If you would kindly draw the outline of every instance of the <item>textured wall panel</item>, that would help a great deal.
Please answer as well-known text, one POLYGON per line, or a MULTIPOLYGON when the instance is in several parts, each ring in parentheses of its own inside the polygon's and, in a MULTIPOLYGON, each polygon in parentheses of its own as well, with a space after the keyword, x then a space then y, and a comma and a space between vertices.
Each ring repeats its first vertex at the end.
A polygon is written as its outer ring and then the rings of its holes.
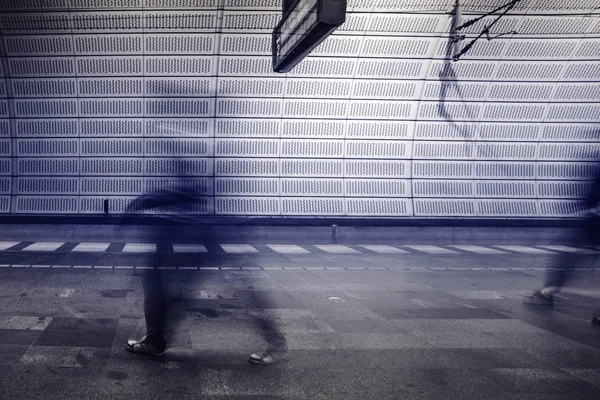
MULTIPOLYGON (((426 82, 424 88, 422 96, 423 99, 432 99, 447 100, 451 99, 458 100, 480 100, 485 99, 488 91, 488 85, 484 83, 472 83, 456 81, 457 82, 426 82)), ((412 84, 416 89, 416 84, 412 84)))
POLYGON ((145 59, 144 68, 145 75, 158 76, 204 76, 214 74, 213 57, 207 56, 175 56, 171 57, 163 56, 153 56, 155 57, 145 59))
POLYGON ((340 140, 313 140, 291 139, 287 139, 281 141, 281 157, 288 157, 319 158, 341 158, 344 154, 344 142, 340 140))
POLYGON ((564 124, 546 124, 542 128, 541 138, 545 141, 587 141, 592 142, 597 140, 600 138, 600 134, 599 130, 595 124, 584 125, 564 124))
POLYGON ((281 136, 284 138, 288 137, 291 138, 300 138, 304 137, 309 138, 317 138, 321 139, 334 138, 344 138, 346 130, 346 125, 344 121, 322 121, 300 120, 283 120, 282 123, 281 136))
POLYGON ((197 136, 200 137, 210 136, 212 131, 212 124, 210 120, 206 119, 195 119, 179 118, 175 119, 145 118, 144 121, 145 131, 145 135, 149 137, 197 136))
POLYGON ((46 57, 42 58, 9 58, 8 61, 9 70, 12 77, 26 77, 49 76, 58 76, 62 77, 69 76, 75 76, 76 67, 74 58, 46 57))
POLYGON ((587 144, 540 144, 538 158, 541 160, 577 160, 598 161, 600 158, 600 144, 596 143, 589 143, 587 144))
MULTIPOLYGON (((292 97, 308 97, 312 98, 316 97, 335 98, 349 98, 352 81, 350 80, 333 79, 329 80, 321 79, 287 79, 285 95, 292 97)), ((283 91, 282 90, 277 93, 282 95, 283 91)))
POLYGON ((188 54, 201 55, 212 54, 214 51, 214 34, 184 34, 182 35, 171 34, 167 35, 144 35, 144 54, 188 54))
POLYGON ((76 83, 74 78, 67 78, 54 80, 44 79, 12 79, 11 83, 13 95, 15 98, 26 97, 75 97, 77 94, 77 90, 76 83))
POLYGON ((344 179, 344 185, 345 195, 348 197, 410 197, 412 193, 410 181, 406 180, 394 179, 344 179))
POLYGON ((126 178, 104 177, 100 177, 96 178, 81 178, 81 195, 100 194, 127 195, 138 195, 143 193, 143 178, 126 178))
POLYGON ((280 121, 263 119, 259 120, 227 119, 222 119, 220 118, 216 120, 216 130, 215 135, 218 137, 223 137, 230 136, 237 137, 244 136, 253 137, 257 136, 264 137, 278 137, 279 133, 280 121))
POLYGON ((41 36, 11 36, 4 39, 7 56, 29 56, 34 55, 39 56, 46 55, 50 56, 63 55, 73 55, 73 38, 68 35, 45 35, 41 36))
POLYGON ((416 126, 415 134, 414 135, 416 139, 427 140, 447 140, 451 139, 462 140, 468 140, 476 138, 477 130, 477 123, 461 123, 449 124, 445 122, 419 122, 416 126))
POLYGON ((538 192, 538 196, 544 198, 568 198, 575 199, 573 198, 585 199, 589 194, 592 186, 592 182, 566 182, 544 181, 537 182, 538 192))
MULTIPOLYGON (((338 59, 316 58, 308 56, 287 74, 290 76, 311 76, 323 78, 323 77, 350 78, 354 76, 354 74, 356 63, 354 60, 338 59)), ((269 70, 271 70, 271 59, 267 58, 269 65, 269 70)))
POLYGON ((98 157, 96 158, 81 158, 81 165, 80 174, 83 176, 95 176, 99 175, 114 176, 140 176, 144 174, 144 160, 137 158, 120 158, 98 157))
POLYGON ((417 178, 472 178, 474 175, 474 163, 470 162, 442 161, 418 161, 416 160, 412 162, 412 177, 417 178))
POLYGON ((16 194, 52 194, 56 195, 63 194, 74 195, 79 194, 79 181, 76 177, 70 178, 31 178, 21 177, 17 178, 16 187, 16 194))
POLYGON ((536 176, 536 163, 532 162, 499 161, 496 162, 477 162, 474 166, 474 176, 478 178, 493 179, 534 179, 536 176))
POLYGON ((535 198, 537 194, 536 191, 536 183, 532 181, 474 181, 475 195, 479 198, 535 198))
POLYGON ((400 122, 396 121, 392 122, 368 121, 348 121, 347 137, 353 139, 411 139, 412 137, 413 124, 408 122, 400 122))
MULTIPOLYGON (((10 177, 6 178, 0 178, 0 193, 9 194, 11 193, 11 183, 12 181, 10 177)), ((0 208, 1 210, 1 206, 0 208)))
POLYGON ((80 57, 76 59, 76 72, 78 76, 113 76, 136 75, 141 75, 143 71, 143 58, 139 56, 130 56, 126 57, 122 56, 107 56, 103 57, 80 57))
POLYGON ((341 216, 345 214, 344 199, 342 198, 320 198, 316 199, 310 198, 293 198, 281 197, 281 214, 283 215, 330 216, 341 216))
POLYGON ((47 120, 39 119, 20 119, 16 121, 16 137, 47 137, 78 136, 79 131, 77 121, 76 119, 51 119, 47 120))
POLYGON ((281 97, 284 92, 284 79, 278 78, 261 79, 249 78, 227 78, 223 79, 219 79, 217 90, 218 95, 226 96, 247 97, 281 97))
POLYGON ((237 116, 244 116, 279 117, 281 114, 281 100, 259 100, 255 99, 253 100, 218 100, 216 107, 216 115, 228 117, 237 116))
POLYGON ((144 142, 144 155, 151 157, 162 157, 166 156, 171 157, 189 157, 193 156, 200 157, 205 157, 212 156, 214 153, 213 148, 214 144, 212 140, 201 139, 197 138, 193 139, 180 139, 161 138, 159 139, 146 139, 144 142))
POLYGON ((351 141, 347 140, 345 143, 345 156, 349 158, 392 159, 405 159, 410 158, 411 152, 411 142, 393 141, 373 141, 373 142, 362 140, 351 141))
POLYGON ((419 142, 415 141, 413 146, 413 159, 420 159, 439 158, 444 159, 472 159, 474 155, 475 144, 471 143, 458 143, 446 142, 442 143, 424 142, 419 142))
POLYGON ((323 100, 316 102, 313 100, 292 100, 284 99, 283 116, 288 117, 333 118, 342 118, 346 117, 348 103, 346 101, 330 100, 323 100))
POLYGON ((226 54, 262 55, 271 55, 271 34, 221 34, 221 53, 226 54))
POLYGON ((215 189, 215 195, 226 195, 257 196, 280 195, 280 186, 278 178, 216 178, 214 187, 215 189))
MULTIPOLYGON (((113 119, 97 118, 91 119, 79 118, 79 132, 81 137, 90 136, 94 137, 103 136, 117 136, 121 137, 134 136, 142 136, 144 132, 143 122, 138 119, 113 119)), ((72 123, 76 121, 68 121, 72 123)))
MULTIPOLYGON (((76 158, 63 158, 59 159, 37 158, 23 158, 19 157, 17 161, 17 169, 16 173, 21 176, 33 175, 34 176, 46 176, 50 175, 55 176, 59 176, 78 175, 80 170, 80 160, 76 158)), ((0 159, 2 169, 10 171, 10 164, 4 160, 0 159)))
POLYGON ((570 201, 550 200, 548 201, 540 201, 539 205, 540 211, 541 216, 546 217, 555 217, 578 216, 583 216, 587 212, 584 202, 580 201, 570 201))
POLYGON ((77 55, 98 55, 139 54, 143 54, 143 35, 124 35, 120 34, 106 35, 97 35, 78 35, 74 37, 74 53, 77 55))
POLYGON ((100 100, 84 99, 80 100, 80 116, 85 117, 120 117, 125 116, 134 117, 143 115, 143 101, 139 99, 120 99, 113 98, 100 100))
POLYGON ((296 178, 292 179, 281 179, 281 196, 309 196, 313 197, 326 196, 344 196, 344 187, 342 179, 301 179, 296 178))
POLYGON ((351 216, 387 216, 391 217, 412 216, 412 207, 409 201, 402 199, 345 199, 346 215, 351 216))
POLYGON ((279 160, 275 159, 235 159, 219 158, 214 160, 214 164, 215 176, 279 176, 279 160))
POLYGON ((215 139, 215 156, 232 157, 236 156, 243 157, 275 157, 279 156, 279 140, 263 139, 215 139))
POLYGON ((339 177, 343 176, 343 160, 304 160, 300 159, 296 160, 290 159, 281 159, 281 176, 318 177, 339 177))
POLYGON ((144 167, 143 171, 146 176, 185 176, 189 177, 200 176, 209 176, 213 175, 213 160, 209 158, 169 159, 158 159, 146 158, 143 162, 144 167))
POLYGON ((200 195, 214 195, 214 191, 213 178, 209 177, 201 178, 191 178, 169 177, 161 178, 151 177, 143 179, 143 191, 147 192, 168 191, 173 190, 178 191, 182 190, 187 192, 191 191, 195 194, 200 195))
POLYGON ((77 81, 77 92, 80 97, 104 97, 127 96, 137 96, 141 97, 144 94, 143 89, 143 78, 118 78, 112 77, 110 78, 79 78, 77 81))
POLYGON ((203 99, 199 100, 183 99, 174 99, 156 100, 146 99, 144 106, 146 116, 180 116, 197 117, 213 115, 212 110, 214 102, 203 99))
POLYGON ((530 216, 539 216, 538 203, 534 200, 476 200, 476 207, 478 216, 493 217, 498 217, 513 216, 517 217, 530 216))
MULTIPOLYGON (((77 139, 18 139, 16 142, 18 156, 68 156, 79 155, 79 144, 77 139)), ((7 149, 9 141, 0 140, 0 154, 10 154, 10 148, 7 149)))
MULTIPOLYGON (((376 59, 366 60, 359 59, 356 68, 356 77, 375 78, 421 78, 425 72, 424 63, 421 61, 397 60, 380 60, 376 59)), ((347 62, 353 67, 354 66, 351 62, 347 62)))
POLYGON ((140 156, 144 154, 143 141, 140 139, 81 139, 81 155, 88 156, 140 156))
POLYGON ((213 94, 214 90, 212 87, 212 80, 208 78, 191 78, 172 78, 146 79, 144 83, 145 94, 148 96, 157 96, 164 97, 175 96, 206 97, 213 94))
MULTIPOLYGON (((74 100, 36 100, 15 100, 15 117, 62 117, 67 116, 72 117, 76 117, 78 113, 78 103, 74 100)), ((0 101, 0 115, 5 115, 7 112, 6 103, 0 101)))
POLYGON ((50 214, 71 214, 79 212, 79 200, 77 196, 18 196, 13 199, 16 201, 16 206, 15 213, 50 214))
POLYGON ((423 217, 434 216, 476 216, 475 205, 474 200, 449 200, 427 199, 416 199, 413 201, 414 215, 423 217))
POLYGON ((220 57, 219 68, 219 76, 271 76, 275 73, 272 72, 272 62, 271 58, 267 56, 257 57, 246 56, 226 57, 220 57))
POLYGON ((379 160, 375 161, 363 160, 350 160, 346 159, 344 162, 344 176, 346 177, 381 178, 406 178, 410 177, 410 161, 397 161, 379 160))
POLYGON ((228 197, 217 196, 215 199, 215 213, 223 215, 280 215, 280 202, 279 198, 250 198, 228 197))
POLYGON ((12 160, 9 158, 0 158, 0 175, 10 175, 13 173, 12 168, 12 160))
POLYGON ((455 197, 473 197, 474 193, 474 186, 472 181, 442 180, 415 180, 412 181, 412 189, 413 197, 429 197, 427 198, 436 197, 442 198, 455 197))
POLYGON ((542 126, 541 124, 529 124, 520 122, 518 123, 479 123, 478 138, 482 140, 513 141, 534 141, 538 140, 540 130, 542 126))

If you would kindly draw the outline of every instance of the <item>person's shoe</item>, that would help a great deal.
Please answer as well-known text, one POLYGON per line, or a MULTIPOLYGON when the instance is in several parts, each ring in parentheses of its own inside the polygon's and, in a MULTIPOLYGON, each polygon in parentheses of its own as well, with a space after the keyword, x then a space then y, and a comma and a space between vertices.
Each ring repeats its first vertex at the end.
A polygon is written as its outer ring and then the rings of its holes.
POLYGON ((591 320, 592 323, 596 324, 600 324, 600 316, 594 316, 591 320))
POLYGON ((165 355, 165 349, 158 349, 152 344, 143 339, 139 341, 133 340, 128 340, 125 345, 125 350, 135 353, 141 354, 158 357, 165 355))
POLYGON ((535 291, 532 296, 528 297, 524 300, 524 304, 529 305, 553 306, 553 297, 551 294, 547 295, 542 293, 541 291, 535 291))
POLYGON ((250 363, 260 365, 269 365, 274 363, 274 359, 271 356, 267 355, 260 355, 255 353, 250 355, 249 360, 250 363))

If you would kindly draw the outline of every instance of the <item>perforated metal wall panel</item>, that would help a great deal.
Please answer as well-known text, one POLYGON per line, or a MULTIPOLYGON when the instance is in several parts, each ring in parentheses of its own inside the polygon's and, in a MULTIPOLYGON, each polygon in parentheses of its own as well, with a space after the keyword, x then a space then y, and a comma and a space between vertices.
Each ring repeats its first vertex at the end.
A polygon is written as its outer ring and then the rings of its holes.
MULTIPOLYGON (((286 75, 272 72, 271 31, 281 18, 282 0, 5 0, 0 3, 1 48, 0 78, 0 213, 100 214, 108 198, 110 213, 123 212, 137 195, 183 187, 193 190, 198 200, 186 213, 246 216, 450 218, 562 218, 582 215, 589 185, 600 173, 600 15, 597 0, 523 0, 488 29, 491 40, 482 37, 456 62, 450 58, 497 18, 490 14, 460 32, 466 37, 452 45, 451 13, 455 0, 348 0, 347 21, 286 75)), ((500 5, 492 0, 461 0, 462 22, 488 14, 500 5)), ((174 213, 182 211, 168 205, 145 213, 174 213)))

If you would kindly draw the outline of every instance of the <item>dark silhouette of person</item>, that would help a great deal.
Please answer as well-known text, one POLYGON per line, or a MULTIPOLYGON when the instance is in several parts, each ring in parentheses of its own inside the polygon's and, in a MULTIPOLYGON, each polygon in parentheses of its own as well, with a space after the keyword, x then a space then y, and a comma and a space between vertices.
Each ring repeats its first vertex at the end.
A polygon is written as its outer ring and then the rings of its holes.
MULTIPOLYGON (((543 287, 537 290, 529 297, 525 300, 525 304, 532 305, 544 305, 551 306, 554 302, 554 295, 560 291, 573 276, 573 267, 584 264, 587 260, 589 256, 581 251, 570 253, 562 253, 557 257, 555 266, 546 273, 545 281, 543 287)), ((572 238, 570 245, 577 247, 584 245, 600 246, 600 167, 596 177, 585 200, 585 205, 587 212, 582 226, 572 238)), ((592 319, 593 322, 600 323, 600 315, 596 312, 592 319)), ((600 166, 600 161, 597 165, 600 166)))
MULTIPOLYGON (((125 349, 131 352, 153 356, 163 356, 167 347, 167 341, 165 337, 165 327, 169 308, 167 303, 168 295, 165 280, 168 271, 160 268, 164 263, 167 255, 166 251, 172 244, 172 238, 164 227, 158 226, 154 229, 156 233, 157 251, 151 256, 150 269, 143 269, 144 311, 146 327, 146 334, 140 340, 128 340, 125 345, 125 349)), ((126 208, 125 215, 132 212, 167 207, 171 211, 176 210, 177 214, 172 217, 176 220, 189 222, 193 219, 185 219, 186 215, 200 200, 198 191, 183 182, 173 188, 147 193, 139 196, 126 208)), ((267 344, 266 352, 250 354, 249 363, 267 365, 273 363, 277 357, 287 352, 286 340, 280 329, 276 319, 261 315, 255 318, 259 332, 267 344)), ((255 292, 251 292, 250 301, 255 308, 271 308, 269 299, 259 295, 255 292)))

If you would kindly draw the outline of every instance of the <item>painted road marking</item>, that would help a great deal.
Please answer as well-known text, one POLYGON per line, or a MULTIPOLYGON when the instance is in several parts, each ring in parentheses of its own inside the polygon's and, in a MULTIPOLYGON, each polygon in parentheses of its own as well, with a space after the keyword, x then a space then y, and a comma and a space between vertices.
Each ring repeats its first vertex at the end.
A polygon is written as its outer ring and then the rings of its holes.
POLYGON ((220 244, 220 247, 227 253, 237 254, 244 253, 258 253, 257 249, 250 245, 244 244, 220 244))
POLYGON ((429 245, 405 245, 404 247, 430 254, 461 254, 457 252, 449 249, 448 249, 437 246, 429 245))
POLYGON ((386 245, 361 245, 359 246, 375 252, 383 254, 388 254, 409 253, 405 250, 403 250, 392 246, 386 245))
POLYGON ((208 251, 206 247, 204 245, 200 244, 173 244, 173 251, 176 253, 207 253, 208 251))
POLYGON ((66 242, 36 242, 24 248, 23 250, 28 251, 54 251, 63 245, 66 242))
POLYGON ((546 249, 572 253, 589 254, 599 254, 600 252, 599 250, 586 249, 582 248, 578 248, 569 246, 557 245, 549 245, 545 246, 538 246, 538 247, 546 249))
POLYGON ((551 251, 530 247, 526 246, 514 245, 496 245, 498 246, 493 246, 502 249, 528 254, 555 254, 557 253, 551 251))
POLYGON ((11 247, 12 247, 20 243, 21 242, 0 242, 0 250, 6 250, 11 247))
POLYGON ((472 252, 479 254, 507 254, 506 252, 495 249, 482 246, 472 245, 452 245, 448 247, 450 247, 455 248, 461 250, 472 252))
POLYGON ((287 254, 304 254, 309 253, 311 252, 297 245, 268 245, 266 246, 270 248, 274 251, 278 253, 287 254))
POLYGON ((148 253, 152 253, 156 252, 156 244, 140 243, 127 243, 123 249, 123 252, 127 252, 148 253))
POLYGON ((109 247, 110 243, 80 243, 71 251, 82 252, 105 252, 108 247, 109 247))
POLYGON ((349 247, 341 245, 314 245, 314 247, 318 248, 328 253, 335 254, 349 254, 360 253, 360 252, 349 247))

